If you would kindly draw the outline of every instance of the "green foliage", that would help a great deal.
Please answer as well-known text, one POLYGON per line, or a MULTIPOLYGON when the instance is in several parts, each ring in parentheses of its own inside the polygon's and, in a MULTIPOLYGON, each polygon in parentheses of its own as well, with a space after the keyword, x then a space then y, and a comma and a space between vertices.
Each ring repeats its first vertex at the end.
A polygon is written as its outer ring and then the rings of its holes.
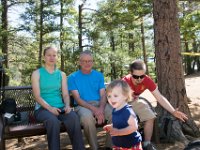
MULTIPOLYGON (((116 78, 120 78, 129 72, 127 67, 134 59, 143 58, 143 54, 141 40, 141 18, 144 18, 145 42, 147 57, 154 57, 153 34, 152 9, 152 0, 139 0, 117 1, 109 0, 99 2, 98 5, 97 10, 87 9, 86 1, 83 6, 82 14, 83 24, 83 39, 84 50, 88 49, 93 51, 95 61, 94 68, 104 73, 106 82, 109 82, 116 78)), ((77 62, 80 51, 78 45, 78 11, 73 0, 64 0, 60 1, 56 0, 50 1, 46 0, 42 1, 44 5, 41 13, 40 1, 29 0, 26 4, 22 4, 15 7, 25 9, 25 11, 20 14, 22 21, 19 21, 18 26, 12 27, 9 21, 9 31, 3 31, 0 27, 0 40, 5 33, 9 38, 9 68, 6 68, 6 72, 10 77, 10 85, 30 85, 30 77, 32 73, 37 67, 38 65, 40 33, 40 17, 43 17, 42 37, 43 47, 49 45, 54 44, 59 48, 61 41, 62 43, 62 48, 60 51, 64 59, 62 63, 64 64, 64 72, 68 75, 80 68, 77 63, 77 62), (60 9, 61 1, 63 5, 62 14, 60 9), (63 24, 61 27, 60 20, 62 16, 63 24)), ((199 28, 200 12, 197 5, 192 5, 190 11, 179 14, 181 34, 184 38, 190 42, 189 47, 191 50, 193 46, 191 42, 195 41, 198 49, 199 41, 199 28)), ((148 68, 151 76, 155 79, 155 63, 150 61, 148 64, 148 68)), ((62 66, 60 60, 57 65, 58 67, 62 66)), ((195 4, 200 4, 196 2, 195 4)))
POLYGON ((9 59, 13 61, 10 61, 9 70, 9 76, 11 77, 10 84, 11 85, 30 85, 30 78, 32 71, 36 69, 38 65, 37 56, 37 42, 31 42, 31 39, 30 39, 26 37, 26 38, 22 36, 20 37, 21 36, 17 37, 16 41, 21 41, 20 45, 13 45, 13 47, 10 47, 9 59))
MULTIPOLYGON (((142 1, 141 3, 133 1, 126 2, 124 1, 106 1, 108 2, 103 2, 99 4, 99 8, 97 12, 93 13, 93 15, 95 18, 93 29, 91 30, 89 35, 92 40, 93 47, 91 48, 95 53, 97 57, 96 63, 97 62, 95 67, 104 72, 105 77, 106 75, 106 80, 112 80, 115 78, 119 78, 126 74, 128 70, 123 66, 127 66, 130 62, 136 58, 141 58, 142 54, 141 48, 140 25, 139 18, 146 15, 150 13, 152 8, 151 3, 145 0, 145 5, 142 1), (146 7, 142 10, 137 11, 132 8, 136 8, 141 4, 146 7), (130 51, 129 46, 130 41, 134 44, 134 51, 130 51), (129 39, 130 32, 133 36, 133 39, 129 39), (114 69, 114 75, 112 69, 114 69)), ((143 8, 143 6, 140 7, 143 8)), ((152 30, 152 25, 151 28, 152 30)))
POLYGON ((184 16, 185 17, 180 18, 181 30, 182 34, 184 34, 187 39, 193 39, 198 37, 198 32, 200 28, 199 22, 200 20, 200 11, 197 11, 197 10, 189 14, 184 16))

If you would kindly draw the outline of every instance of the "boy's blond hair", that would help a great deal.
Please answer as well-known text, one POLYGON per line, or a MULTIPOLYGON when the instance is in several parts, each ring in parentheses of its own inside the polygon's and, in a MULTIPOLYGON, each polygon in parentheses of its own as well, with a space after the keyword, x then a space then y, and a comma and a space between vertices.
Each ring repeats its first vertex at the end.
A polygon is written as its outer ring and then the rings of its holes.
POLYGON ((108 85, 106 89, 106 93, 110 93, 113 89, 113 88, 117 87, 115 86, 121 87, 122 91, 122 94, 127 97, 127 100, 126 101, 128 102, 132 100, 132 94, 131 90, 129 86, 125 81, 121 80, 115 80, 113 81, 108 85))

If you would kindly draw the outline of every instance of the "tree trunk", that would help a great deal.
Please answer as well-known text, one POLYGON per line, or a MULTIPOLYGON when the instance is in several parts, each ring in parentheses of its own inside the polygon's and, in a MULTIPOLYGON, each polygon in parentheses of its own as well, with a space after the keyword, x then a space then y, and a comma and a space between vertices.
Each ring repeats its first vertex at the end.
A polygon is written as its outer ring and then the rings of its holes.
POLYGON ((191 135, 195 136, 200 134, 198 129, 191 116, 189 108, 187 104, 187 96, 185 86, 181 53, 181 47, 179 27, 177 15, 177 2, 173 0, 153 0, 154 30, 155 37, 154 40, 155 47, 156 61, 156 70, 158 82, 158 86, 161 93, 167 98, 174 108, 179 108, 179 110, 187 114, 189 119, 185 124, 183 124, 177 120, 173 119, 171 115, 158 105, 157 109, 159 122, 159 125, 163 126, 163 128, 161 127, 160 135, 166 138, 170 141, 180 140, 186 144, 188 141, 184 135, 182 131, 186 131, 191 135), (169 128, 171 132, 166 132, 169 128))
MULTIPOLYGON (((7 18, 8 12, 8 7, 7 0, 1 0, 2 13, 2 17, 1 20, 2 24, 1 26, 2 30, 1 34, 2 42, 1 42, 3 57, 6 59, 3 62, 2 68, 3 67, 5 67, 4 70, 4 72, 6 67, 7 70, 9 66, 8 65, 8 35, 9 37, 8 28, 8 16, 7 18)), ((4 73, 3 80, 3 86, 4 86, 8 85, 9 81, 9 76, 4 73)))
POLYGON ((63 0, 60 0, 60 12, 61 10, 60 19, 60 42, 61 56, 61 69, 63 72, 65 67, 64 64, 65 64, 64 61, 64 57, 63 52, 64 54, 63 45, 64 32, 63 25, 63 16, 64 18, 63 11, 63 2, 64 4, 63 0))
POLYGON ((82 4, 78 6, 79 8, 79 17, 78 26, 79 32, 78 36, 79 44, 79 50, 80 52, 83 51, 82 40, 82 33, 83 35, 82 30, 82 14, 83 4, 82 4))
POLYGON ((43 0, 40 0, 40 32, 39 47, 39 56, 38 61, 40 67, 42 63, 42 56, 43 42, 43 11, 44 5, 43 0))
POLYGON ((142 35, 141 39, 142 47, 143 55, 143 59, 146 65, 146 74, 149 74, 148 68, 147 57, 145 44, 145 40, 144 27, 143 17, 141 17, 141 35, 142 35))
POLYGON ((2 44, 1 42, 2 48, 2 52, 5 57, 6 58, 4 63, 6 68, 8 67, 8 58, 7 60, 8 54, 8 30, 7 32, 8 28, 8 20, 7 15, 8 11, 7 0, 1 0, 2 10, 2 30, 3 32, 1 33, 2 35, 1 34, 2 38, 2 44))
MULTIPOLYGON (((113 60, 112 55, 110 61, 111 59, 111 81, 117 78, 116 69, 115 60, 113 60)), ((112 52, 115 52, 115 38, 113 33, 111 30, 110 37, 110 46, 112 50, 112 52)))
POLYGON ((129 44, 129 52, 134 52, 135 48, 134 37, 133 33, 128 33, 129 41, 128 46, 129 44))

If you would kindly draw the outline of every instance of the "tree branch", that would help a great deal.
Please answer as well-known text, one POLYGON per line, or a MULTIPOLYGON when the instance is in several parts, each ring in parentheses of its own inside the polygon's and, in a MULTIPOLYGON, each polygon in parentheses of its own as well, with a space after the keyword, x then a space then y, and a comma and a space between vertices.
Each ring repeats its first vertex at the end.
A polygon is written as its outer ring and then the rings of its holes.
POLYGON ((12 3, 9 5, 8 4, 8 8, 18 4, 23 4, 28 2, 14 2, 12 3))

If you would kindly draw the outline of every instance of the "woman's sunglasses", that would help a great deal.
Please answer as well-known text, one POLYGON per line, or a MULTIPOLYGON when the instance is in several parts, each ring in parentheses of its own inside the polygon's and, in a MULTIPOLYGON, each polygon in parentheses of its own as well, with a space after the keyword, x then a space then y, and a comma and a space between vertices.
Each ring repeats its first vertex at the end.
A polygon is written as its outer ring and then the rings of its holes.
POLYGON ((132 77, 135 79, 140 79, 138 78, 142 79, 146 76, 144 75, 139 76, 132 74, 132 77))

